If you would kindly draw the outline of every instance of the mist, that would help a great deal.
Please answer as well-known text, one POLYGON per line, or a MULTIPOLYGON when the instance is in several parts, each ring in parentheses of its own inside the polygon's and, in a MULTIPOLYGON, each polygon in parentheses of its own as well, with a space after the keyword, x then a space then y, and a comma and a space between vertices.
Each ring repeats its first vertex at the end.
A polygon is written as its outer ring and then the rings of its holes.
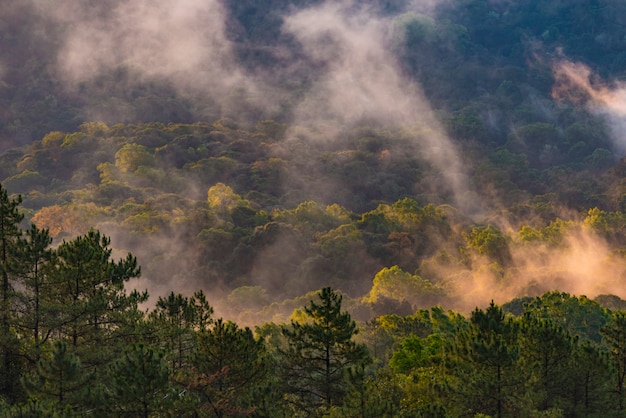
POLYGON ((325 2, 320 5, 299 11, 286 17, 283 30, 291 34, 301 43, 304 53, 323 70, 318 72, 312 85, 295 108, 292 124, 296 126, 306 126, 317 132, 326 139, 337 137, 357 126, 373 126, 398 130, 412 128, 422 132, 409 134, 417 150, 417 156, 428 161, 443 180, 437 187, 449 189, 453 197, 453 204, 471 214, 481 209, 467 181, 467 174, 459 155, 459 151, 446 134, 417 82, 403 75, 396 57, 391 53, 392 25, 393 19, 372 16, 371 11, 352 2, 325 2))
MULTIPOLYGON (((470 267, 460 265, 440 265, 429 271, 440 277, 425 275, 423 279, 430 281, 445 291, 441 296, 418 294, 404 294, 402 299, 394 299, 396 304, 409 302, 413 310, 422 309, 438 306, 468 315, 476 308, 486 308, 492 301, 500 305, 520 297, 538 297, 548 292, 557 291, 590 298, 608 294, 626 298, 626 262, 606 241, 591 230, 584 228, 573 228, 564 236, 562 244, 558 246, 524 243, 511 236, 515 243, 511 246, 512 264, 503 268, 482 257, 473 256, 470 267)), ((226 303, 218 303, 219 312, 241 323, 252 325, 266 321, 285 322, 294 310, 309 302, 305 296, 284 299, 263 305, 254 305, 260 300, 266 300, 265 288, 259 286, 239 289, 256 296, 240 297, 240 291, 233 292, 226 303)), ((371 316, 383 313, 394 313, 395 311, 364 313, 363 301, 367 298, 367 293, 351 293, 341 289, 347 297, 346 302, 348 307, 360 306, 354 313, 361 320, 369 320, 371 316)), ((302 289, 301 295, 311 291, 302 289)))
POLYGON ((128 105, 145 86, 158 85, 184 99, 193 101, 195 114, 192 119, 212 117, 218 118, 227 104, 225 99, 236 90, 253 91, 255 86, 238 65, 233 55, 232 46, 225 34, 225 11, 218 0, 183 0, 178 2, 134 0, 130 1, 113 1, 98 3, 63 0, 53 3, 33 1, 40 15, 54 24, 59 45, 53 70, 71 94, 80 94, 87 101, 83 116, 88 120, 101 120, 108 123, 129 122, 150 116, 132 114, 128 105), (116 100, 107 103, 107 94, 116 96, 116 100), (90 95, 101 96, 101 102, 92 99, 90 95))
POLYGON ((452 298, 442 303, 449 308, 468 313, 476 307, 486 307, 492 300, 498 304, 503 304, 515 298, 526 296, 536 297, 551 291, 559 291, 579 296, 584 295, 591 299, 604 294, 612 294, 622 298, 626 297, 626 285, 623 280, 626 274, 626 262, 606 241, 586 227, 570 229, 566 234, 561 245, 535 244, 517 242, 511 246, 512 266, 501 271, 484 260, 474 259, 473 269, 461 274, 457 271, 456 278, 447 283, 452 298))
POLYGON ((562 100, 569 100, 575 103, 585 104, 591 112, 603 116, 608 123, 612 133, 611 137, 615 151, 621 157, 626 155, 626 138, 624 134, 626 127, 626 83, 618 80, 613 80, 609 82, 604 81, 585 64, 562 59, 554 63, 553 68, 555 79, 555 85, 552 92, 554 98, 562 100))
MULTIPOLYGON (((337 150, 358 129, 382 130, 395 139, 379 156, 392 162, 397 154, 418 160, 427 168, 413 191, 445 197, 436 203, 449 203, 470 220, 478 221, 489 218, 494 202, 472 190, 463 150, 447 134, 418 81, 404 71, 392 43, 398 38, 398 17, 421 13, 433 14, 448 1, 422 1, 398 2, 381 12, 382 6, 364 5, 354 1, 324 1, 303 9, 287 8, 279 12, 281 25, 275 32, 298 45, 298 54, 291 55, 279 45, 264 45, 268 55, 282 59, 272 69, 244 66, 239 54, 242 42, 225 3, 218 0, 80 2, 29 0, 39 19, 46 21, 56 48, 49 70, 63 85, 68 95, 78 96, 84 105, 81 116, 86 120, 101 120, 109 124, 144 121, 153 115, 164 121, 214 121, 220 118, 234 119, 233 126, 247 128, 265 118, 275 118, 288 127, 284 143, 272 144, 269 156, 280 157, 292 143, 303 142, 313 148, 334 144, 337 150), (172 107, 154 114, 164 100, 151 104, 155 84, 172 107), (147 103, 143 114, 130 104, 139 97, 147 103), (190 113, 180 113, 183 101, 190 113)), ((515 296, 556 289, 589 295, 624 291, 611 276, 611 269, 624 270, 605 242, 590 233, 569 236, 566 249, 515 247, 512 251, 513 267, 503 272, 476 258, 470 268, 441 272, 452 298, 440 301, 447 307, 464 310, 488 303, 492 298, 501 303, 515 296)), ((169 236, 154 235, 150 243, 124 235, 123 228, 104 224, 103 231, 135 255, 158 265, 144 268, 144 277, 133 286, 148 289, 153 299, 174 290, 190 294, 208 282, 221 284, 207 292, 223 300, 229 286, 259 287, 271 294, 285 292, 291 296, 332 283, 310 283, 300 276, 286 284, 290 277, 303 273, 306 260, 292 236, 283 235, 254 255, 249 276, 223 286, 210 267, 200 270, 188 260, 198 252, 191 228, 169 236), (291 260, 281 261, 289 253, 291 260)), ((617 153, 626 154, 626 141, 623 137, 626 96, 623 82, 603 83, 584 65, 562 60, 554 65, 554 98, 583 101, 592 112, 604 115, 611 124, 617 153)), ((278 179, 285 184, 299 184, 305 198, 331 203, 341 185, 331 181, 318 182, 303 170, 278 179)), ((203 199, 212 184, 187 184, 192 199, 203 199)), ((366 293, 369 284, 364 267, 359 285, 351 289, 355 295, 366 293)), ((363 265, 371 268, 376 262, 363 251, 363 265)), ((2 84, 2 65, 0 61, 0 88, 2 84)), ((508 225, 506 218, 498 224, 508 225)))
MULTIPOLYGON (((127 122, 146 115, 136 115, 128 104, 141 86, 157 83, 173 90, 183 100, 191 100, 195 114, 181 117, 191 120, 224 117, 249 119, 256 117, 288 117, 287 124, 310 128, 326 139, 333 140, 360 123, 398 129, 418 124, 429 133, 414 139, 419 145, 420 157, 430 161, 443 180, 436 188, 447 187, 459 208, 475 210, 477 199, 470 196, 465 171, 454 145, 446 136, 416 81, 402 75, 396 58, 390 52, 390 30, 393 17, 381 18, 372 10, 353 2, 329 2, 294 12, 285 11, 281 32, 298 40, 314 69, 304 72, 293 69, 299 62, 276 68, 279 76, 265 77, 263 72, 244 68, 238 63, 233 42, 227 36, 228 13, 220 1, 186 0, 179 2, 134 0, 126 2, 111 1, 106 4, 77 3, 65 0, 53 4, 33 0, 34 7, 43 18, 53 21, 58 29, 59 45, 54 71, 70 92, 85 97, 84 117, 88 120, 101 120, 108 123, 127 122), (294 77, 304 78, 295 84, 309 84, 303 96, 276 84, 276 79, 289 79, 294 77), (112 93, 106 89, 114 89, 115 98, 106 96, 112 93)), ((399 11, 433 9, 434 2, 414 2, 399 11)), ((155 107, 148 98, 144 99, 148 110, 155 107)), ((169 112, 180 117, 175 107, 169 112)))

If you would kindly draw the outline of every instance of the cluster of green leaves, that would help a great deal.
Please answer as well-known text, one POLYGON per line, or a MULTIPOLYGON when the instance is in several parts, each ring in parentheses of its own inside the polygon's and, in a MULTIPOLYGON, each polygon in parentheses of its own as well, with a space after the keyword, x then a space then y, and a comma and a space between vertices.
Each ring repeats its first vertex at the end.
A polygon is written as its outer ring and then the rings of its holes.
POLYGON ((623 343, 623 311, 609 311, 590 299, 557 292, 549 292, 540 297, 514 300, 501 307, 493 303, 485 309, 476 308, 467 318, 451 311, 445 312, 439 308, 424 309, 403 317, 392 315, 379 317, 366 328, 366 337, 380 367, 374 374, 379 386, 384 379, 396 389, 394 412, 386 416, 450 417, 455 416, 494 417, 517 416, 622 416, 624 406, 624 395, 622 367, 623 343))

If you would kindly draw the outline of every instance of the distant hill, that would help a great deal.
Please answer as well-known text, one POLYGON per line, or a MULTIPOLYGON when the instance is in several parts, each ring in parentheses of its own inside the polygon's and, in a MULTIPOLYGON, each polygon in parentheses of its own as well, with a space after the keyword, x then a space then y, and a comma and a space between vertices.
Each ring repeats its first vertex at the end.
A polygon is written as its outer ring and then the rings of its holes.
MULTIPOLYGON (((14 0, 0 11, 0 181, 10 192, 23 194, 27 220, 49 229, 58 241, 97 227, 114 236, 114 243, 137 254, 150 286, 165 292, 174 280, 192 289, 211 286, 226 294, 241 286, 263 286, 280 297, 291 297, 327 284, 361 296, 371 290, 373 277, 393 265, 440 288, 412 302, 436 301, 453 305, 462 291, 457 282, 487 276, 518 296, 585 281, 563 260, 597 241, 597 270, 622 267, 624 207, 622 117, 623 77, 626 66, 626 6, 616 1, 531 2, 462 0, 426 4, 407 1, 369 2, 269 1, 190 2, 185 8, 163 1, 150 3, 111 1, 104 5, 45 4, 14 0), (528 265, 529 253, 539 262, 528 265), (522 284, 512 284, 521 274, 522 284)), ((621 294, 609 284, 588 291, 621 294)))

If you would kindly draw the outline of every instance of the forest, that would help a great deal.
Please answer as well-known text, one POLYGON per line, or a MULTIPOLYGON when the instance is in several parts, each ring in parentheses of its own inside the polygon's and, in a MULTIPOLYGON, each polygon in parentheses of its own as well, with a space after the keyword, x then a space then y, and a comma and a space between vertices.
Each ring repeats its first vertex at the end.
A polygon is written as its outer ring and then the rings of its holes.
POLYGON ((188 0, 70 1, 5 0, 0 15, 0 417, 116 416, 267 417, 565 417, 624 416, 626 407, 626 145, 626 4, 617 0, 364 0, 188 0))

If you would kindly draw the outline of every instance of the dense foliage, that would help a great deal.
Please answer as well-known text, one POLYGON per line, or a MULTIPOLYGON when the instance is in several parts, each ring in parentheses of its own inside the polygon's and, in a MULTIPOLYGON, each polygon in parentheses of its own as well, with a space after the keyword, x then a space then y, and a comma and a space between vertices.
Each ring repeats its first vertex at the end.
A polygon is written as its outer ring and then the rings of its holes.
MULTIPOLYGON (((465 172, 449 174, 456 164, 435 164, 427 149, 437 129, 426 116, 387 125, 372 116, 341 127, 310 126, 292 112, 335 62, 308 54, 303 40, 285 26, 296 11, 319 10, 325 3, 293 1, 223 2, 224 32, 237 66, 264 79, 264 92, 291 91, 295 93, 280 106, 255 106, 253 91, 229 92, 231 104, 198 108, 198 102, 162 79, 141 77, 130 68, 111 69, 68 90, 53 65, 71 28, 56 25, 56 14, 29 2, 12 2, 3 20, 2 45, 10 58, 2 62, 3 100, 0 180, 9 192, 22 194, 25 219, 50 231, 52 238, 72 238, 94 227, 115 238, 117 247, 132 251, 140 260, 151 292, 164 296, 173 281, 188 289, 212 289, 230 298, 251 310, 328 285, 356 296, 365 295, 378 313, 411 311, 406 305, 440 303, 453 308, 472 309, 476 301, 456 302, 458 297, 490 280, 503 292, 479 300, 539 293, 557 288, 576 293, 613 293, 616 278, 623 272, 623 196, 621 148, 613 142, 612 119, 584 102, 594 93, 583 90, 554 95, 560 80, 555 66, 562 58, 585 64, 610 81, 624 72, 623 5, 614 1, 526 2, 450 1, 431 8, 401 1, 353 5, 347 9, 388 25, 383 45, 390 66, 398 65, 407 82, 421 85, 436 117, 460 154, 465 172), (584 270, 552 265, 550 260, 570 259, 589 248, 602 249, 584 270), (457 174, 464 179, 459 191, 444 184, 457 174), (593 290, 578 283, 593 281, 585 275, 595 270, 593 290), (91 121, 93 114, 107 123, 91 121)), ((82 17, 109 19, 108 11, 94 7, 82 17)), ((108 10, 127 10, 114 0, 108 10)))
MULTIPOLYGON (((308 296, 308 304, 293 312, 289 323, 268 322, 252 330, 216 316, 202 290, 189 297, 172 292, 166 297, 160 297, 153 308, 142 312, 138 305, 147 300, 147 293, 125 292, 125 283, 131 284, 141 273, 132 254, 118 261, 112 260, 109 239, 94 230, 52 248, 48 230, 19 228, 19 199, 10 199, 4 189, 0 189, 0 211, 5 229, 0 232, 3 260, 2 328, 0 332, 2 417, 67 416, 312 417, 579 416, 622 416, 626 407, 624 380, 626 311, 605 309, 599 302, 554 291, 535 298, 513 299, 501 307, 492 302, 486 309, 476 308, 468 316, 434 307, 403 316, 385 315, 357 324, 343 305, 343 295, 328 286, 308 296)), ((620 298, 598 298, 606 304, 626 304, 620 298)), ((402 274, 396 270, 384 274, 402 274)))
MULTIPOLYGON (((8 191, 22 191, 25 218, 57 239, 72 238, 95 227, 116 238, 116 247, 130 250, 141 260, 149 289, 166 288, 157 295, 163 296, 174 281, 190 291, 201 288, 230 299, 224 304, 238 314, 257 317, 265 307, 264 318, 271 319, 276 312, 289 312, 289 306, 268 305, 328 285, 363 299, 371 313, 361 310, 364 319, 383 313, 411 313, 414 308, 438 304, 466 311, 494 297, 501 302, 518 295, 536 295, 555 289, 577 293, 619 293, 619 277, 626 269, 622 255, 626 242, 621 234, 626 221, 614 198, 618 175, 586 173, 594 182, 594 199, 604 204, 564 213, 566 192, 534 194, 506 182, 507 195, 515 194, 508 207, 472 219, 446 202, 447 196, 428 193, 427 183, 434 170, 409 151, 418 145, 388 132, 359 131, 344 140, 310 146, 305 138, 287 136, 285 126, 272 121, 261 121, 252 132, 221 123, 112 125, 85 122, 77 133, 52 132, 28 147, 12 151, 14 165, 4 183, 8 191), (575 263, 584 252, 586 265, 575 263)), ((499 157, 476 166, 476 184, 491 190, 496 186, 482 177, 485 172, 498 179, 512 155, 509 151, 499 151, 499 157)))

